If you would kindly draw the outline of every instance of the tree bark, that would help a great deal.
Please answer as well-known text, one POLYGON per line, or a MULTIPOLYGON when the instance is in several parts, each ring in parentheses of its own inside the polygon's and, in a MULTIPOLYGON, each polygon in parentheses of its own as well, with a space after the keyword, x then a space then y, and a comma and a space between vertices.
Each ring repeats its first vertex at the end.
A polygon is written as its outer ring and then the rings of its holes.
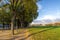
POLYGON ((3 26, 2 29, 3 27, 2 31, 4 31, 4 20, 3 22, 3 26))
POLYGON ((21 29, 23 26, 23 22, 21 20, 21 29))
POLYGON ((18 33, 18 26, 17 23, 18 25, 17 20, 18 20, 16 16, 15 18, 16 24, 16 30, 18 33))
POLYGON ((14 15, 11 20, 11 32, 13 36, 14 34, 14 23, 15 15, 14 15))

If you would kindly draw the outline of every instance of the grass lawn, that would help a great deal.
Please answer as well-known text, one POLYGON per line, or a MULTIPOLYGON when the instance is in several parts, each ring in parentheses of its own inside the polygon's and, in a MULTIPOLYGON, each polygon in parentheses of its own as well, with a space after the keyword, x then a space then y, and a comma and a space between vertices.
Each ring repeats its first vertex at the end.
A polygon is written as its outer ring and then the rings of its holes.
POLYGON ((31 36, 33 40, 60 40, 60 27, 54 26, 56 27, 36 27, 28 28, 28 29, 30 33, 29 38, 31 36))

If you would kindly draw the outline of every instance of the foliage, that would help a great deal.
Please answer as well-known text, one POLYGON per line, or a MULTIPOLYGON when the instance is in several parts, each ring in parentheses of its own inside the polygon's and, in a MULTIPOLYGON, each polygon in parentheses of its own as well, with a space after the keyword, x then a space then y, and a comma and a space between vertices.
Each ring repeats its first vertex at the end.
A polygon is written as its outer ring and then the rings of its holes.
POLYGON ((16 15, 16 16, 19 20, 20 23, 19 24, 25 25, 25 23, 27 27, 27 24, 31 23, 33 21, 33 17, 35 20, 38 14, 37 13, 37 8, 36 1, 30 0, 26 1, 28 0, 17 0, 19 1, 15 0, 11 0, 10 2, 11 2, 10 8, 12 13, 14 14, 12 15, 16 15), (32 4, 32 5, 31 6, 31 4, 32 4))
POLYGON ((3 22, 4 20, 4 23, 8 23, 9 24, 11 20, 11 15, 9 10, 8 7, 2 7, 0 11, 0 22, 3 22))
MULTIPOLYGON (((10 10, 11 17, 10 18, 12 19, 9 19, 9 17, 10 16, 5 16, 3 13, 4 17, 3 18, 6 22, 6 17, 7 19, 11 21, 11 26, 12 34, 14 34, 14 22, 17 18, 19 20, 18 23, 18 25, 19 23, 21 27, 27 27, 29 24, 30 23, 34 20, 32 19, 35 19, 36 18, 38 14, 37 13, 37 8, 36 1, 38 0, 9 0, 10 3, 3 6, 1 7, 5 7, 8 6, 10 10), (31 6, 31 4, 32 4, 32 5, 31 6), (8 18, 7 18, 7 17, 8 17, 8 18)), ((1 1, 2 0, 0 0, 0 1, 1 1)), ((5 13, 5 12, 4 11, 4 13, 5 13)), ((6 13, 6 15, 7 15, 7 14, 6 13)))

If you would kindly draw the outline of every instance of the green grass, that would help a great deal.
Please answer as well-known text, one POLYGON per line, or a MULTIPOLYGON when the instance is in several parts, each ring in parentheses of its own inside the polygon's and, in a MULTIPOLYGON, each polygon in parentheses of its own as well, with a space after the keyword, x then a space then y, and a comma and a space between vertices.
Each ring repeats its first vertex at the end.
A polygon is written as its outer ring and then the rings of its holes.
POLYGON ((60 27, 55 26, 53 27, 47 26, 43 27, 45 26, 41 27, 32 27, 28 29, 30 33, 30 36, 33 38, 31 39, 38 40, 60 40, 60 27))

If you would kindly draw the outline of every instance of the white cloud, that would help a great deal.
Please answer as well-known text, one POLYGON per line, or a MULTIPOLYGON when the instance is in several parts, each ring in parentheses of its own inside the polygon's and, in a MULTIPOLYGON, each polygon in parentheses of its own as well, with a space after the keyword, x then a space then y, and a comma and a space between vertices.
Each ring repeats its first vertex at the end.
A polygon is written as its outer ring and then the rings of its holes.
POLYGON ((38 13, 42 8, 42 5, 38 3, 37 2, 38 10, 37 9, 38 13))
POLYGON ((55 19, 55 17, 51 15, 46 15, 42 17, 42 20, 46 19, 50 19, 51 20, 55 19))
POLYGON ((57 10, 56 17, 59 18, 60 18, 60 10, 58 8, 57 10))
MULTIPOLYGON (((60 19, 59 19, 60 17, 57 16, 55 15, 45 15, 42 17, 36 19, 35 21, 38 21, 38 22, 35 22, 39 24, 39 23, 43 23, 44 25, 45 23, 51 23, 51 22, 53 23, 57 21, 60 21, 60 19), (55 20, 57 20, 55 21, 55 20), (42 21, 40 22, 40 21, 42 21)), ((33 22, 34 23, 34 22, 33 22)))

